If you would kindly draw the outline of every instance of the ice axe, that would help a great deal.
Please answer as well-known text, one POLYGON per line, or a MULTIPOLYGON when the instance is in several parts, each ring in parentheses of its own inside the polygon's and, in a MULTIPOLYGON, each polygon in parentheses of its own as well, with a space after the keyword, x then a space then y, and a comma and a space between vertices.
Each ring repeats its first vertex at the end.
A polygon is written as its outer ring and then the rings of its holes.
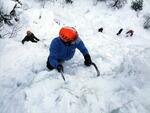
MULTIPOLYGON (((98 77, 100 76, 100 72, 98 68, 94 62, 92 62, 91 65, 93 65, 96 70, 97 74, 97 78, 98 77)), ((60 71, 62 77, 64 81, 66 81, 63 73, 63 70, 60 71)))
POLYGON ((100 72, 98 68, 95 63, 92 62, 91 65, 93 65, 96 70, 97 74, 97 78, 98 77, 100 76, 100 72))
POLYGON ((60 72, 62 77, 64 81, 66 81, 62 70, 60 72))

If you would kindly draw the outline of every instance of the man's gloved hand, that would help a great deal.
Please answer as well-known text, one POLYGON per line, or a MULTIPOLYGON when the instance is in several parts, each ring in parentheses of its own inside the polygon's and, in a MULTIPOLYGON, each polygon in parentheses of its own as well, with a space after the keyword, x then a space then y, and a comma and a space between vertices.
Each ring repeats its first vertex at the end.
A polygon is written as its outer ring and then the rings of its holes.
POLYGON ((84 63, 86 66, 90 66, 92 63, 91 58, 89 54, 86 54, 84 57, 85 60, 84 63))
POLYGON ((63 67, 60 63, 57 67, 58 72, 63 72, 63 67))

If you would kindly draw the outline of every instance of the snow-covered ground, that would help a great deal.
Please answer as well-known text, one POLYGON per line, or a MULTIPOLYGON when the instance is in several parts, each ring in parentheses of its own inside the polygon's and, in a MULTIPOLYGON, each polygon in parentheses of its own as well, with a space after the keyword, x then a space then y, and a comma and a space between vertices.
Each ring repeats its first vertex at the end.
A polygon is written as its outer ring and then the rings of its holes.
MULTIPOLYGON (((113 10, 107 7, 104 2, 100 2, 94 7, 92 1, 81 0, 77 0, 71 5, 66 5, 61 2, 56 3, 52 2, 47 2, 43 8, 35 2, 30 0, 22 0, 23 5, 21 10, 19 10, 20 14, 20 23, 22 27, 21 31, 19 31, 17 37, 10 39, 0 39, 0 113, 150 113, 150 66, 150 31, 143 29, 143 15, 149 12, 150 5, 148 0, 144 2, 144 9, 140 12, 138 18, 134 10, 130 10, 130 2, 123 8, 119 10, 113 10), (45 70, 47 58, 49 54, 49 46, 52 39, 57 36, 61 27, 66 25, 75 27, 78 31, 79 35, 87 47, 93 60, 99 68, 101 75, 100 77, 96 77, 96 72, 93 66, 89 67, 83 66, 84 59, 80 52, 77 49, 75 56, 71 60, 64 63, 64 75, 67 81, 65 84, 60 74, 56 70, 52 71, 45 70), (41 41, 37 43, 26 42, 23 46, 21 42, 29 28, 41 41), (135 32, 133 37, 126 37, 125 32, 129 29, 133 29, 135 32), (120 36, 116 36, 116 34, 120 28, 124 29, 120 36), (104 28, 103 34, 97 31, 100 27, 104 28)), ((6 0, 6 6, 10 4, 10 0, 6 0)))

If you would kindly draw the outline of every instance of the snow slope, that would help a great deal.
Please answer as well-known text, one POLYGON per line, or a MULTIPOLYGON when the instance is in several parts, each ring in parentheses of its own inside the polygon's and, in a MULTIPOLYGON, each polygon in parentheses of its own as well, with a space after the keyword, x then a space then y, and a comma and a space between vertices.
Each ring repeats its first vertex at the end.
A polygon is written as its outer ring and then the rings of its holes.
POLYGON ((150 113, 150 101, 149 97, 150 93, 150 63, 150 37, 149 39, 150 31, 144 30, 142 26, 143 22, 143 15, 148 12, 149 5, 145 3, 145 9, 137 17, 135 12, 130 9, 130 2, 123 8, 119 10, 115 10, 109 9, 102 1, 95 6, 93 6, 93 1, 75 1, 73 5, 65 5, 62 1, 57 3, 52 2, 48 2, 45 4, 45 8, 41 8, 41 6, 33 1, 25 0, 23 8, 27 7, 30 9, 21 11, 20 20, 23 27, 16 38, 12 39, 0 39, 0 113, 150 113), (80 36, 90 52, 92 59, 97 65, 101 73, 101 76, 97 78, 94 67, 87 67, 83 65, 84 59, 80 52, 77 49, 75 56, 71 60, 64 63, 64 74, 67 81, 65 84, 60 75, 56 70, 52 71, 48 71, 45 66, 49 52, 49 45, 52 39, 56 36, 58 36, 59 29, 65 25, 75 26, 80 36), (29 42, 22 45, 21 41, 25 35, 27 29, 31 29, 33 32, 41 41, 37 43, 33 43, 29 42), (135 33, 133 37, 125 37, 125 32, 129 29, 134 29, 135 33), (120 28, 124 28, 123 32, 120 36, 116 36, 116 34, 120 28), (103 33, 97 32, 97 31, 101 27, 105 28, 103 33))

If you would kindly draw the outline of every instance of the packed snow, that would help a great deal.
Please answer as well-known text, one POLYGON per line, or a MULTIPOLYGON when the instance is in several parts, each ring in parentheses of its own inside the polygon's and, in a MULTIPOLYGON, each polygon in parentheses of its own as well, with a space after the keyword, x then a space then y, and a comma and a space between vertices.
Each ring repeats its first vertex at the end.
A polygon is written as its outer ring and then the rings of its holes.
MULTIPOLYGON (((10 39, 8 38, 0 39, 0 113, 150 113, 150 65, 150 31, 143 29, 143 15, 148 13, 150 7, 149 0, 145 0, 143 10, 137 15, 135 11, 131 10, 130 5, 130 0, 128 2, 124 7, 118 10, 114 10, 106 6, 104 2, 98 2, 97 5, 93 5, 93 1, 79 0, 75 0, 73 4, 64 4, 61 0, 57 2, 51 1, 45 3, 44 8, 35 0, 22 0, 23 6, 18 11, 20 14, 20 23, 21 29, 16 37, 10 39), (52 39, 58 36, 59 31, 62 26, 72 26, 76 28, 80 37, 83 41, 88 49, 93 62, 96 64, 100 71, 100 77, 97 77, 96 69, 92 66, 88 67, 84 66, 84 59, 81 53, 77 50, 74 57, 69 61, 67 61, 63 64, 64 68, 64 75, 66 79, 66 83, 62 80, 61 74, 56 71, 58 70, 49 71, 46 67, 46 63, 49 52, 49 46, 52 39), (37 43, 25 42, 24 46, 21 42, 25 35, 27 30, 30 30, 41 40, 37 43), (134 29, 134 35, 131 37, 126 37, 125 33, 130 29, 134 29), (121 27, 125 30, 118 37, 116 34, 121 27), (104 28, 103 34, 97 31, 100 27, 104 28)), ((8 12, 13 6, 9 0, 4 1, 6 7, 8 7, 8 12)))

